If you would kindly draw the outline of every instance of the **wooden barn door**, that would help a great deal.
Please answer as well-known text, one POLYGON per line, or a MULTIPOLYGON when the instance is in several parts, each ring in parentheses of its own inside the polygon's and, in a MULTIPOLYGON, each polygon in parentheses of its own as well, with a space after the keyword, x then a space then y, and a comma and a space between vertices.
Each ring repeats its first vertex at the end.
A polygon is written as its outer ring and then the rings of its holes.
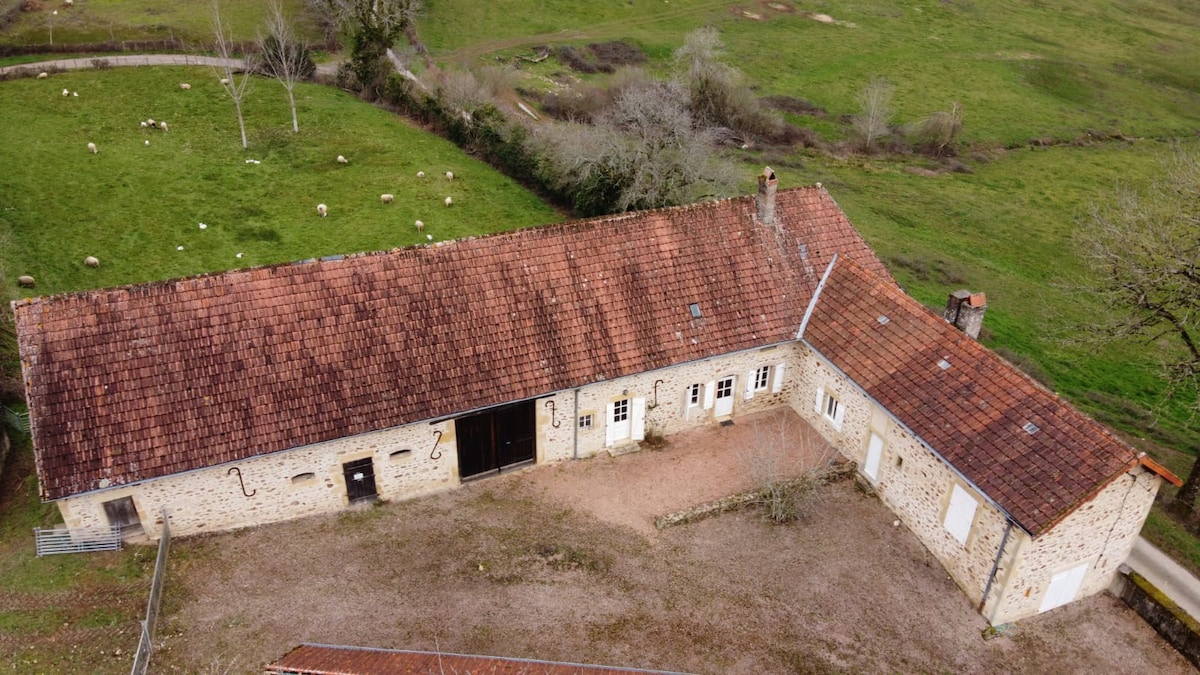
POLYGON ((377 495, 372 458, 368 457, 363 459, 342 464, 349 502, 353 503, 375 499, 377 495))
POLYGON ((535 409, 533 400, 505 406, 455 420, 460 472, 462 479, 490 472, 498 473, 506 468, 535 460, 536 451, 535 409))

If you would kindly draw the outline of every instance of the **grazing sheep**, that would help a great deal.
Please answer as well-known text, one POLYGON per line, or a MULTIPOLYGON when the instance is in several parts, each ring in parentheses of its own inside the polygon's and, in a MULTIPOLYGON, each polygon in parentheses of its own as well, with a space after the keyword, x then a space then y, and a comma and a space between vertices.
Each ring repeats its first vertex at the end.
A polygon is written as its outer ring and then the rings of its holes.
POLYGON ((157 128, 157 123, 152 118, 147 120, 147 123, 150 128, 157 128))
POLYGON ((394 199, 394 195, 385 193, 386 194, 381 194, 380 199, 383 204, 389 204, 393 203, 394 199))
POLYGON ((182 83, 179 85, 181 90, 190 90, 192 86, 188 83, 182 83))
POLYGON ((19 286, 31 288, 35 286, 35 281, 34 277, 27 275, 22 275, 17 278, 19 286))
POLYGON ((141 128, 146 128, 148 127, 148 123, 145 121, 141 121, 140 124, 141 128))
POLYGON ((342 164, 346 164, 348 163, 347 159, 343 156, 342 155, 338 155, 336 159, 337 163, 342 164))
POLYGON ((92 256, 87 256, 84 260, 84 264, 89 267, 94 268, 98 268, 100 265, 100 261, 96 257, 92 256))
POLYGON ((447 197, 445 200, 445 206, 449 207, 451 206, 453 202, 451 197, 447 197))
POLYGON ((230 80, 227 78, 221 78, 219 81, 222 86, 227 86, 230 84, 230 80))
POLYGON ((445 175, 448 181, 452 181, 454 179, 454 175, 452 171, 447 171, 445 175))
POLYGON ((159 123, 159 128, 164 131, 168 131, 168 127, 166 122, 165 121, 159 123))
POLYGON ((95 143, 90 142, 87 144, 87 148, 91 154, 98 154, 98 149, 95 143))
POLYGON ((69 96, 69 92, 70 93, 68 89, 63 89, 62 92, 62 96, 66 97, 69 96))
POLYGON ((72 96, 77 97, 78 97, 78 93, 76 92, 72 92, 72 96))
POLYGON ((415 223, 415 227, 418 232, 419 232, 423 231, 424 227, 424 223, 420 220, 416 220, 415 223))
POLYGON ((48 78, 49 74, 48 73, 43 71, 44 72, 40 72, 37 76, 37 79, 44 79, 48 78))
POLYGON ((420 178, 424 178, 425 176, 425 172, 423 171, 418 171, 417 173, 417 177, 420 178))
POLYGON ((317 211, 320 217, 326 217, 328 212, 327 206, 323 203, 317 204, 317 211))
POLYGON ((144 146, 149 147, 150 143, 149 139, 144 141, 144 146))

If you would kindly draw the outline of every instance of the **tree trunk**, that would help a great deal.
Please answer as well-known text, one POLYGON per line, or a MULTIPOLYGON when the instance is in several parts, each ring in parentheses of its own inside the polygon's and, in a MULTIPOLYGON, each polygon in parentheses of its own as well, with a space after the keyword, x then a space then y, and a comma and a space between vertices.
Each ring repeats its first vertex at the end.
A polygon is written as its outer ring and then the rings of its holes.
POLYGON ((292 116, 294 133, 299 133, 296 107, 293 90, 290 87, 288 90, 289 100, 292 116))
POLYGON ((1195 517, 1195 504, 1197 496, 1200 496, 1200 459, 1199 455, 1194 463, 1187 479, 1176 495, 1171 505, 1171 510, 1186 523, 1190 523, 1195 517))
POLYGON ((240 101, 235 101, 235 105, 237 112, 242 144, 244 149, 248 149, 248 144, 246 135, 244 119, 241 108, 240 101))

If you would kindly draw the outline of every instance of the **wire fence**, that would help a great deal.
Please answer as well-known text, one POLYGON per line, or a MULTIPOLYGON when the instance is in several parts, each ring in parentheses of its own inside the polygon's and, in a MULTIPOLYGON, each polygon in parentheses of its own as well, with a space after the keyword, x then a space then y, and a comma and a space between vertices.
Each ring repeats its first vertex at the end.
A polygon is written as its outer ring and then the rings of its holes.
POLYGON ((145 619, 141 623, 141 636, 131 671, 131 675, 144 675, 148 668, 153 649, 153 640, 163 588, 170 538, 169 520, 167 511, 164 507, 162 514, 162 529, 145 619))

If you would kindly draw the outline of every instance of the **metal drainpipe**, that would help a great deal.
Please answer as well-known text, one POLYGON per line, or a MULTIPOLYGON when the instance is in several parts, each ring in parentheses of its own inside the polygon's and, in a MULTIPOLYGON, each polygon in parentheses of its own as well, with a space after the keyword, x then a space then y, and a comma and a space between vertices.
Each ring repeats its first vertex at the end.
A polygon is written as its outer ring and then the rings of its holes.
POLYGON ((578 460, 578 406, 579 388, 574 389, 574 398, 573 415, 571 419, 573 430, 573 460, 578 460))
POLYGON ((977 611, 982 613, 995 578, 1005 547, 1013 526, 1012 520, 1006 520, 1006 527, 995 559, 977 611))

